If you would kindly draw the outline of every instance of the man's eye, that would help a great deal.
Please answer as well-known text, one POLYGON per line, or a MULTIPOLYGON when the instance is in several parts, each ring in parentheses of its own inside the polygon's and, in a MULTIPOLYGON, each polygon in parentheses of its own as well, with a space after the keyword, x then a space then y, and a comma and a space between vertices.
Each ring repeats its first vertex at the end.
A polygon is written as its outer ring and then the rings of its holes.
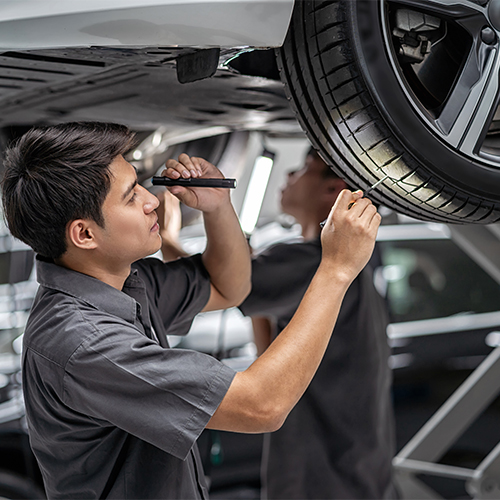
POLYGON ((134 193, 129 200, 129 204, 130 203, 134 201, 136 197, 136 193, 134 193))

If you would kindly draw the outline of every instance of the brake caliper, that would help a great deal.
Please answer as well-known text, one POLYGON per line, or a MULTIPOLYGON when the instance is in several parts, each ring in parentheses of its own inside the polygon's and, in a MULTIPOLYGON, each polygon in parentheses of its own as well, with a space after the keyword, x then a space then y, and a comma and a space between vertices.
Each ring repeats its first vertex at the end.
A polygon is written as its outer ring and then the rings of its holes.
POLYGON ((430 52, 432 43, 435 39, 435 35, 441 26, 441 19, 420 12, 407 9, 397 9, 395 19, 395 26, 393 30, 393 35, 400 40, 399 49, 399 55, 404 58, 404 62, 413 63, 421 63, 430 52))

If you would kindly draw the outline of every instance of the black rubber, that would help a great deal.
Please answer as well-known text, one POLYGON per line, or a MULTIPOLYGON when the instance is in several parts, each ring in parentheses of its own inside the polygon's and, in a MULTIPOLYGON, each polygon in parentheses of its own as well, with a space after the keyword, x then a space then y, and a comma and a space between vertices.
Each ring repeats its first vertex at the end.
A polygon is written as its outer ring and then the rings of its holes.
POLYGON ((287 95, 299 121, 311 142, 330 165, 352 185, 365 190, 381 178, 389 176, 371 195, 372 199, 402 213, 418 219, 452 223, 492 223, 500 220, 500 169, 474 162, 451 149, 423 125, 407 101, 390 65, 382 35, 379 0, 296 0, 290 29, 284 44, 277 52, 278 65, 287 95))

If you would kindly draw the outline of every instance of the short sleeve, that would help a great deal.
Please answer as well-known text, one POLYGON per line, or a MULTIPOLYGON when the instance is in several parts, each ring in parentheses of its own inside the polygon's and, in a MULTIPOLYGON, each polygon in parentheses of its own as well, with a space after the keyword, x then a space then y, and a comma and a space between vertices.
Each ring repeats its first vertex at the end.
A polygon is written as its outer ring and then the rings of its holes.
POLYGON ((154 308, 159 312, 166 335, 184 335, 188 333, 193 319, 203 308, 207 303, 210 297, 210 278, 203 264, 201 254, 166 263, 156 258, 144 259, 133 264, 146 286, 149 300, 154 308))
POLYGON ((182 349, 164 349, 144 336, 137 333, 133 328, 120 330, 119 334, 105 328, 79 346, 69 360, 65 368, 63 397, 66 404, 75 411, 90 416, 103 426, 110 425, 115 426, 151 444, 180 459, 184 459, 224 397, 236 372, 209 355, 182 349))

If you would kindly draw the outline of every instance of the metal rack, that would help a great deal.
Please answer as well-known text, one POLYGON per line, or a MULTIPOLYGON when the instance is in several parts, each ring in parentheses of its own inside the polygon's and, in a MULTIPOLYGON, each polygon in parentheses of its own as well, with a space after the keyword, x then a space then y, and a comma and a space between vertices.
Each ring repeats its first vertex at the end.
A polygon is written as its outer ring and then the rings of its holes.
MULTIPOLYGON (((463 468, 436 463, 500 393, 500 346, 494 349, 396 456, 393 461, 396 482, 404 499, 437 499, 442 497, 416 476, 420 474, 465 480, 467 492, 475 499, 500 499, 500 443, 489 453, 475 469, 463 468)), ((472 225, 462 226, 449 226, 452 240, 500 284, 500 224, 485 226, 472 225)))

